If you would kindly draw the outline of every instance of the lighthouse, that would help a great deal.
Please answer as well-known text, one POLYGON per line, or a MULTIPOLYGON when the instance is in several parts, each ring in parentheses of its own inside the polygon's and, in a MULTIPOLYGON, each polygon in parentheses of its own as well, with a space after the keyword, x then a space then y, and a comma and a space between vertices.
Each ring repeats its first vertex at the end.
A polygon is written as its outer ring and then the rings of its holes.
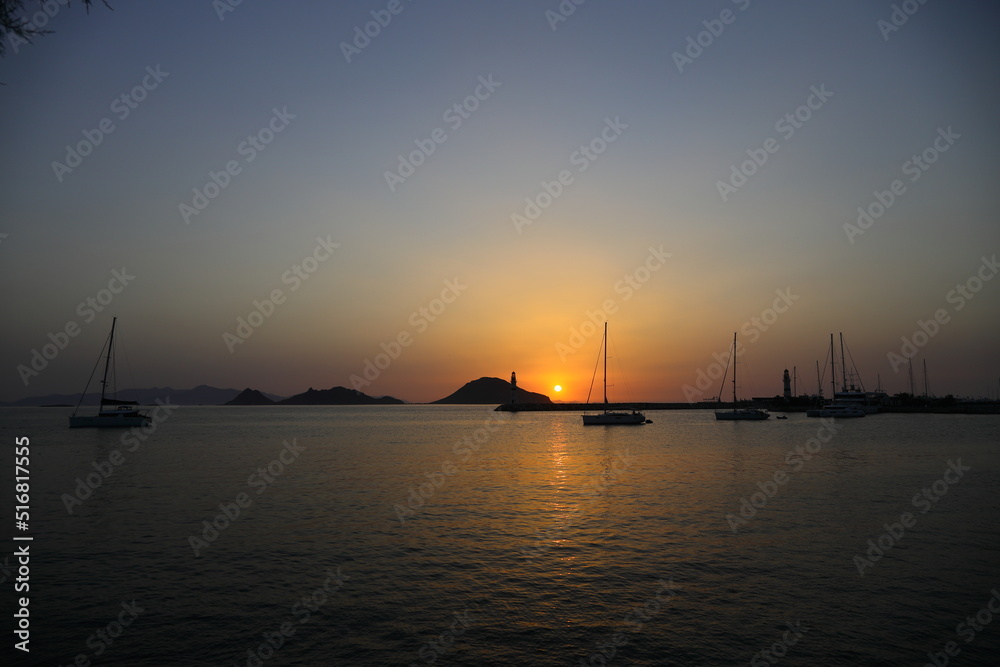
POLYGON ((788 401, 792 398, 792 395, 790 383, 790 377, 788 369, 785 369, 783 375, 783 382, 784 388, 783 395, 785 400, 788 401))
POLYGON ((512 372, 510 381, 511 385, 511 403, 512 405, 517 403, 516 396, 517 385, 516 384, 516 373, 512 372))

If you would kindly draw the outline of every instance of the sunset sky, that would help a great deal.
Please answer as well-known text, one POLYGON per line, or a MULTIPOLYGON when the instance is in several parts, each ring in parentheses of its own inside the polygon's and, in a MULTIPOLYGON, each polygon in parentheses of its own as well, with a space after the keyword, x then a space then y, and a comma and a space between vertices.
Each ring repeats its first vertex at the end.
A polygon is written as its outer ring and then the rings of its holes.
MULTIPOLYGON (((118 317, 131 371, 120 386, 249 387, 284 395, 352 383, 372 361, 362 392, 420 402, 441 398, 473 378, 517 374, 520 386, 564 400, 584 400, 600 347, 600 322, 610 322, 613 355, 632 391, 617 382, 611 398, 678 402, 741 331, 741 396, 780 394, 782 370, 798 366, 800 392, 816 390, 816 363, 827 359, 830 333, 842 332, 867 389, 909 390, 905 359, 911 355, 919 392, 925 358, 932 393, 981 396, 1000 392, 1000 285, 997 165, 1000 63, 995 6, 974 2, 584 2, 372 2, 326 3, 185 0, 144 4, 110 0, 112 7, 62 6, 32 45, 9 41, 0 65, 4 158, 0 165, 0 264, 4 285, 2 400, 82 390, 114 315, 118 317), (37 374, 25 372, 46 344, 51 357, 37 374)), ((697 400, 718 393, 715 379, 697 400)))

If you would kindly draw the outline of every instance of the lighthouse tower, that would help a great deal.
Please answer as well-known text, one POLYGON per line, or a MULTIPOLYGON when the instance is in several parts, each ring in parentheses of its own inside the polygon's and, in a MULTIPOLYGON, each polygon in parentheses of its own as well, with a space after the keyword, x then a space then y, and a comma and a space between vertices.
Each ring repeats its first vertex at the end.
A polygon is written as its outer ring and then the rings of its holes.
POLYGON ((790 377, 788 369, 785 369, 783 375, 783 380, 784 390, 783 395, 785 400, 788 401, 792 398, 792 395, 790 383, 790 377))
POLYGON ((512 405, 517 403, 516 396, 517 385, 516 384, 516 373, 512 372, 510 381, 511 385, 511 403, 512 405))

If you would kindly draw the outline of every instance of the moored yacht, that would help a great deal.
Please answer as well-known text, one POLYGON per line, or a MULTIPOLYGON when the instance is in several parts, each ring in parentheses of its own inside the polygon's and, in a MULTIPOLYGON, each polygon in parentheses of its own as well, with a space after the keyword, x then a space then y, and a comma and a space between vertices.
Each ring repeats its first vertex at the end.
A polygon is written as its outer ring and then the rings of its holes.
POLYGON ((73 414, 69 418, 69 428, 90 427, 126 427, 143 426, 151 423, 151 418, 147 415, 138 411, 136 402, 128 401, 120 401, 106 398, 108 375, 114 348, 114 338, 116 318, 113 318, 112 326, 107 343, 107 353, 103 377, 99 409, 97 415, 77 415, 76 413, 85 397, 89 388, 89 381, 73 414))
MULTIPOLYGON (((636 410, 626 411, 616 411, 607 409, 609 405, 607 394, 607 322, 605 322, 604 333, 602 344, 604 355, 604 409, 603 413, 591 415, 586 414, 582 415, 583 425, 614 425, 618 424, 631 425, 648 423, 643 413, 636 410)), ((588 404, 591 396, 588 393, 588 404)))
MULTIPOLYGON (((732 353, 733 367, 733 409, 729 411, 725 411, 715 410, 715 416, 716 420, 738 420, 757 421, 769 419, 770 414, 763 410, 756 408, 738 408, 736 389, 736 351, 737 335, 734 331, 733 349, 732 353)), ((723 384, 725 381, 725 374, 723 377, 723 384)), ((720 388, 720 398, 721 396, 721 386, 720 388)))
POLYGON ((834 402, 828 405, 807 410, 806 413, 807 417, 838 418, 850 418, 863 417, 867 414, 863 408, 854 405, 844 404, 834 402))

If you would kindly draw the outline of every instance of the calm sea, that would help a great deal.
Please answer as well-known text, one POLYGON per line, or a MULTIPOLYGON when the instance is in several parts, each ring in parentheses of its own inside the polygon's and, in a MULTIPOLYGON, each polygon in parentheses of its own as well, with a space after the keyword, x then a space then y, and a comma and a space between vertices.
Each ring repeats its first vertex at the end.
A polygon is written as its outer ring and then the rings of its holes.
POLYGON ((796 415, 763 423, 715 422, 711 411, 650 412, 647 426, 583 427, 578 413, 495 413, 482 405, 305 408, 178 407, 143 438, 108 430, 66 428, 67 409, 1 409, 5 478, 12 485, 15 436, 30 437, 30 526, 26 533, 13 526, 12 487, 2 493, 7 538, 30 534, 30 655, 13 650, 15 541, 4 552, 4 653, 27 665, 850 665, 1000 665, 1000 416, 881 415, 829 423, 796 415))

